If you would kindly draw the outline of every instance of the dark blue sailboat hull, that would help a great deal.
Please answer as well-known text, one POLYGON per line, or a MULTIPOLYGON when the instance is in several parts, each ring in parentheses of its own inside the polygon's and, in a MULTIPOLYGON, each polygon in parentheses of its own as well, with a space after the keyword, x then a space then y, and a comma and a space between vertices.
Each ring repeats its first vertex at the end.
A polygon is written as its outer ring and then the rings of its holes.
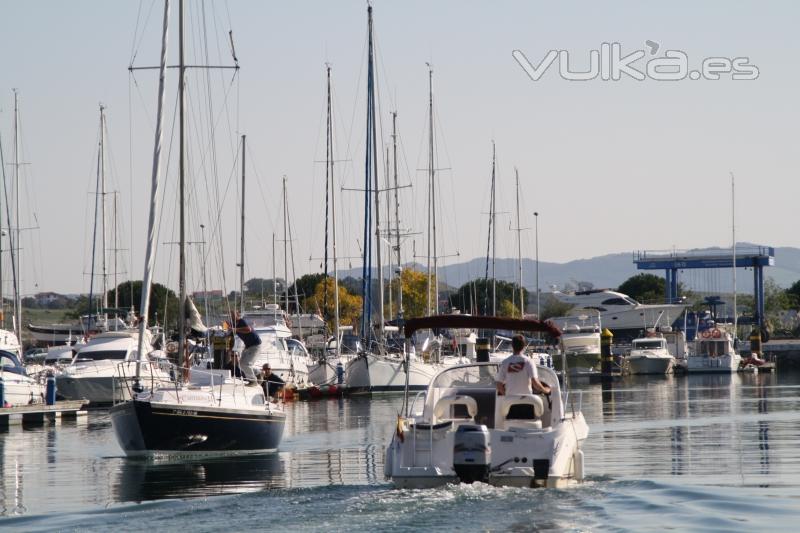
POLYGON ((285 424, 285 414, 266 411, 260 412, 202 407, 187 405, 168 405, 152 404, 148 401, 133 400, 111 407, 110 413, 117 440, 128 456, 199 454, 205 455, 270 451, 277 449, 282 437, 285 424))

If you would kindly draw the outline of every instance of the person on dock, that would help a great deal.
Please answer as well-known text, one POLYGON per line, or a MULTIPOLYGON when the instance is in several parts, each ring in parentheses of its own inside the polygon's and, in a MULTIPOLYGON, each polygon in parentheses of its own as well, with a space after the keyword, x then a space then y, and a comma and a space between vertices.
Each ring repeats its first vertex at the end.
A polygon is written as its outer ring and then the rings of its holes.
POLYGON ((281 377, 276 374, 272 373, 270 365, 266 363, 262 366, 262 371, 260 377, 261 384, 265 394, 269 398, 275 398, 280 391, 284 388, 285 382, 281 377))
POLYGON ((236 334, 242 341, 245 347, 242 351, 240 358, 240 365, 242 370, 243 376, 252 383, 256 383, 257 377, 252 367, 252 363, 258 354, 261 343, 261 339, 255 331, 235 310, 231 312, 231 320, 232 330, 231 335, 236 334))
POLYGON ((500 365, 495 379, 498 395, 524 395, 531 394, 535 391, 542 394, 550 394, 550 387, 540 382, 538 378, 538 372, 536 367, 529 358, 525 357, 522 353, 525 347, 525 339, 520 335, 515 335, 512 339, 513 354, 502 361, 500 365))

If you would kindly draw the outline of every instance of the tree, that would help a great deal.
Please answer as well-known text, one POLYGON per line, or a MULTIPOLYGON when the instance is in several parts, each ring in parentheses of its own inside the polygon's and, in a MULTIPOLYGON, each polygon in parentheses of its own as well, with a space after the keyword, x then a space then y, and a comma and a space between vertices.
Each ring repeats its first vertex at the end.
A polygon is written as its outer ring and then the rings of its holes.
POLYGON ((540 320, 544 320, 555 317, 561 317, 567 315, 574 305, 560 301, 551 294, 548 294, 543 297, 540 309, 540 320))
MULTIPOLYGON (((319 282, 311 295, 305 299, 303 305, 308 310, 322 311, 323 302, 327 299, 329 310, 328 316, 324 317, 331 332, 335 330, 334 299, 334 294, 335 286, 333 277, 327 277, 319 282)), ((355 325, 360 316, 363 301, 361 297, 350 293, 347 289, 340 285, 338 290, 339 302, 339 311, 340 325, 355 325)))
POLYGON ((294 298, 295 293, 301 301, 306 298, 314 294, 316 289, 317 285, 327 277, 325 273, 319 273, 315 274, 308 274, 300 277, 290 286, 289 291, 290 298, 294 298))
MULTIPOLYGON (((393 292, 393 294, 397 294, 397 283, 401 283, 403 294, 403 302, 404 318, 415 318, 425 316, 427 311, 427 305, 428 299, 427 295, 428 283, 428 279, 426 274, 409 268, 410 269, 403 269, 399 277, 394 278, 390 288, 393 292)), ((396 314, 397 310, 397 302, 394 298, 395 309, 389 311, 391 315, 396 314)))
POLYGON ((618 287, 617 291, 623 293, 640 302, 649 302, 662 300, 664 296, 666 287, 664 278, 648 273, 640 273, 629 278, 618 287))
MULTIPOLYGON (((466 283, 460 287, 452 297, 451 301, 453 306, 465 312, 474 312, 480 315, 491 315, 493 311, 493 304, 492 300, 493 284, 491 279, 480 278, 466 283)), ((496 293, 498 316, 519 317, 519 285, 508 281, 496 280, 496 293), (516 309, 516 314, 511 314, 511 308, 516 309)), ((530 301, 527 289, 523 289, 524 298, 526 303, 530 301)))
POLYGON ((284 280, 280 278, 274 279, 252 278, 244 283, 245 293, 251 296, 257 296, 260 298, 263 294, 265 298, 271 298, 276 288, 278 293, 283 291, 284 284, 284 280))
POLYGON ((791 306, 796 308, 800 306, 800 279, 794 283, 785 291, 791 303, 791 306))
MULTIPOLYGON (((158 283, 152 283, 148 316, 148 323, 155 323, 156 313, 167 328, 177 327, 178 319, 179 300, 175 293, 165 286, 158 283), (166 321, 164 320, 166 311, 166 321)), ((121 283, 117 288, 108 291, 108 301, 113 303, 115 299, 115 294, 119 294, 119 307, 123 309, 132 308, 138 313, 141 299, 142 287, 142 281, 129 281, 121 283)), ((88 309, 79 312, 86 315, 88 309)))

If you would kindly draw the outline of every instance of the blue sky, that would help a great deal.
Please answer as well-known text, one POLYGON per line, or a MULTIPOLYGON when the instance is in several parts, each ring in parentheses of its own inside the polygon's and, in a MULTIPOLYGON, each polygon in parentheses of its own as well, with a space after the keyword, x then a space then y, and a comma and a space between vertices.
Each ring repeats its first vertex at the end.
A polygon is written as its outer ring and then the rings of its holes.
MULTIPOLYGON (((450 1, 374 2, 382 140, 389 142, 389 112, 398 110, 401 144, 401 180, 414 186, 402 192, 403 225, 423 234, 409 238, 403 248, 404 262, 425 251, 425 174, 417 171, 426 161, 427 61, 433 63, 438 147, 440 172, 440 253, 467 259, 485 254, 492 139, 497 143, 500 210, 513 211, 513 167, 519 168, 523 199, 522 227, 533 226, 532 211, 539 211, 539 257, 551 262, 643 249, 685 248, 730 244, 730 171, 737 176, 737 240, 797 247, 795 216, 798 186, 798 43, 793 37, 799 8, 795 2, 571 3, 450 1), (624 50, 644 49, 646 39, 686 53, 694 69, 706 56, 748 57, 761 71, 757 80, 607 81, 565 82, 552 67, 539 82, 530 80, 510 55, 517 48, 537 62, 550 50, 567 50, 579 67, 602 42, 619 42, 624 50)), ((198 142, 208 121, 202 78, 194 73, 189 82, 194 115, 189 152, 193 174, 190 239, 201 240, 200 224, 220 228, 209 248, 209 286, 235 289, 237 236, 236 133, 248 135, 247 277, 272 277, 272 232, 281 240, 280 182, 288 176, 295 273, 317 271, 323 244, 324 165, 314 162, 324 157, 324 63, 333 64, 337 155, 340 186, 359 187, 363 165, 366 5, 361 1, 323 2, 230 1, 205 4, 211 60, 229 62, 226 33, 232 28, 241 72, 232 86, 229 74, 211 73, 216 145, 198 142)), ((153 72, 136 72, 134 85, 127 69, 134 49, 138 66, 157 64, 162 2, 2 1, 0 44, 5 53, 0 76, 0 128, 6 160, 10 160, 13 88, 19 88, 24 147, 22 226, 39 228, 22 234, 23 291, 87 292, 99 101, 108 107, 111 188, 120 192, 119 281, 142 273, 157 78, 153 72)), ((341 256, 358 256, 362 205, 358 194, 339 192, 341 256)), ((161 241, 173 241, 175 158, 171 153, 161 241)), ((188 1, 189 56, 199 62, 201 5, 188 1)), ((174 246, 161 245, 156 280, 176 285, 174 246)), ((498 255, 515 256, 516 246, 508 215, 499 215, 498 255)), ((191 256, 190 289, 200 289, 199 258, 191 256)), ((534 232, 523 232, 523 255, 533 257, 534 232)), ((170 138, 176 83, 173 75, 168 83, 170 138)), ((171 61, 176 59, 177 25, 171 27, 171 61)), ((283 255, 279 253, 277 274, 282 275, 283 255)))

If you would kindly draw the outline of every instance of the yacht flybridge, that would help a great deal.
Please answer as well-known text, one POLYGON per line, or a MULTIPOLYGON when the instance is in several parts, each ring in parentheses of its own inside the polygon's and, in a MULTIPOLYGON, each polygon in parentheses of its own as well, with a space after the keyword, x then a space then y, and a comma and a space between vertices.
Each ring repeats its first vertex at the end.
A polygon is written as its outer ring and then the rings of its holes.
MULTIPOLYGON (((398 488, 428 488, 450 483, 480 481, 502 486, 537 487, 562 487, 583 479, 583 453, 580 447, 588 435, 588 427, 580 410, 580 399, 561 388, 556 372, 549 368, 538 365, 539 380, 551 388, 551 395, 497 395, 495 381, 499 363, 479 362, 446 368, 432 379, 423 400, 410 399, 408 389, 393 438, 386 451, 385 474, 398 488), (511 415, 519 410, 514 406, 527 406, 533 418, 520 419, 511 415)), ((405 334, 407 341, 417 329, 457 327, 520 331, 543 331, 557 338, 561 332, 550 323, 541 321, 452 315, 407 320, 405 324, 405 334)))

